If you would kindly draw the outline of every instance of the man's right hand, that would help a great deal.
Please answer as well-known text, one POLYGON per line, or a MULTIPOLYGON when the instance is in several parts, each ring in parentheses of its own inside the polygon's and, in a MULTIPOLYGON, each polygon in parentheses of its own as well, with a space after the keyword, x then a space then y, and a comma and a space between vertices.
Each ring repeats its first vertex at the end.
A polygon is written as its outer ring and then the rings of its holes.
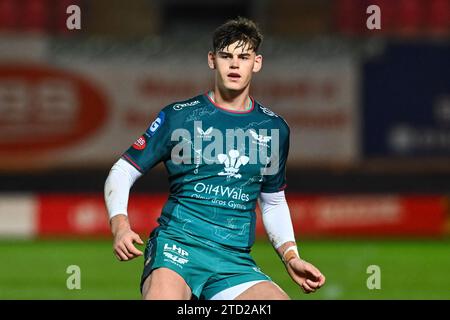
POLYGON ((139 235, 132 231, 126 215, 119 214, 113 217, 110 222, 112 231, 114 238, 113 251, 115 255, 119 261, 127 261, 137 257, 144 254, 134 246, 134 242, 140 244, 144 244, 139 235))

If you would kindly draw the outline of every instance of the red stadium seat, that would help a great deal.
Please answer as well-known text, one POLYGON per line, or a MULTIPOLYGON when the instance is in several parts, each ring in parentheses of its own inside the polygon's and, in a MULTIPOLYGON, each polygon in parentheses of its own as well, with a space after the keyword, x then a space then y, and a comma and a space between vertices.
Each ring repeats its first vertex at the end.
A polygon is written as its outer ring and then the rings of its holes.
POLYGON ((426 2, 421 0, 399 0, 394 2, 397 4, 397 16, 398 16, 396 29, 398 34, 404 36, 417 36, 421 34, 421 30, 423 30, 423 19, 424 13, 426 6, 426 2))
POLYGON ((13 31, 17 29, 19 12, 20 12, 20 8, 18 6, 18 2, 14 0, 0 0, 0 31, 13 31))
POLYGON ((347 0, 339 0, 336 2, 335 15, 335 24, 339 32, 348 35, 357 35, 363 33, 365 29, 363 22, 361 18, 365 11, 363 7, 363 2, 359 1, 347 0))
POLYGON ((435 35, 450 35, 450 0, 429 0, 429 8, 427 16, 427 25, 430 32, 435 35))
POLYGON ((24 0, 23 3, 21 18, 21 26, 23 30, 44 33, 48 30, 49 6, 48 0, 24 0))

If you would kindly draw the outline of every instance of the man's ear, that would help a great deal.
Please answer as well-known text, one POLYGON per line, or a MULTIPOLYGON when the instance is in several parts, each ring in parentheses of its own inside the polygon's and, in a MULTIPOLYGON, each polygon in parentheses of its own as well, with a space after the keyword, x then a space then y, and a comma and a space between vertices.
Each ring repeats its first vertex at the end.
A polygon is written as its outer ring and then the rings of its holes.
POLYGON ((255 73, 260 71, 262 67, 262 63, 263 59, 262 55, 256 55, 254 64, 253 69, 252 71, 255 72, 255 73))
POLYGON ((215 60, 215 54, 211 51, 209 51, 208 54, 208 64, 209 68, 213 70, 216 69, 215 60))

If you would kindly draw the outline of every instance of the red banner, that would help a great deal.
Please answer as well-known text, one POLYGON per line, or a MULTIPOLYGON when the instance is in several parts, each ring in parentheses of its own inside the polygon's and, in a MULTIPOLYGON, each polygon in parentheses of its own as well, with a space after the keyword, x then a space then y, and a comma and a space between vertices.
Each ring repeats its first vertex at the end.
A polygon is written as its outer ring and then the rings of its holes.
MULTIPOLYGON (((443 234, 446 218, 446 198, 442 196, 378 196, 374 195, 366 196, 332 196, 289 194, 287 196, 295 231, 298 235, 305 236, 435 236, 443 234)), ((88 236, 109 235, 110 231, 103 196, 99 195, 71 195, 44 195, 38 196, 38 203, 37 234, 42 236, 59 235, 84 235, 88 236)), ((156 221, 166 200, 166 196, 162 194, 154 195, 135 194, 130 197, 128 213, 132 228, 140 234, 146 235, 157 225, 156 221)), ((264 235, 264 230, 258 209, 257 235, 264 235)))

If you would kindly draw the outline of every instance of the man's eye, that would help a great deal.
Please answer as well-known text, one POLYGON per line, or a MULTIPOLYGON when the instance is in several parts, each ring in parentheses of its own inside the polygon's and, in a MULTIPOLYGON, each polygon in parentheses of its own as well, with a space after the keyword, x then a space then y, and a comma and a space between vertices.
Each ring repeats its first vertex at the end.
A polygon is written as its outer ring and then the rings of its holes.
POLYGON ((242 56, 241 59, 246 60, 250 59, 249 58, 248 56, 242 56))

